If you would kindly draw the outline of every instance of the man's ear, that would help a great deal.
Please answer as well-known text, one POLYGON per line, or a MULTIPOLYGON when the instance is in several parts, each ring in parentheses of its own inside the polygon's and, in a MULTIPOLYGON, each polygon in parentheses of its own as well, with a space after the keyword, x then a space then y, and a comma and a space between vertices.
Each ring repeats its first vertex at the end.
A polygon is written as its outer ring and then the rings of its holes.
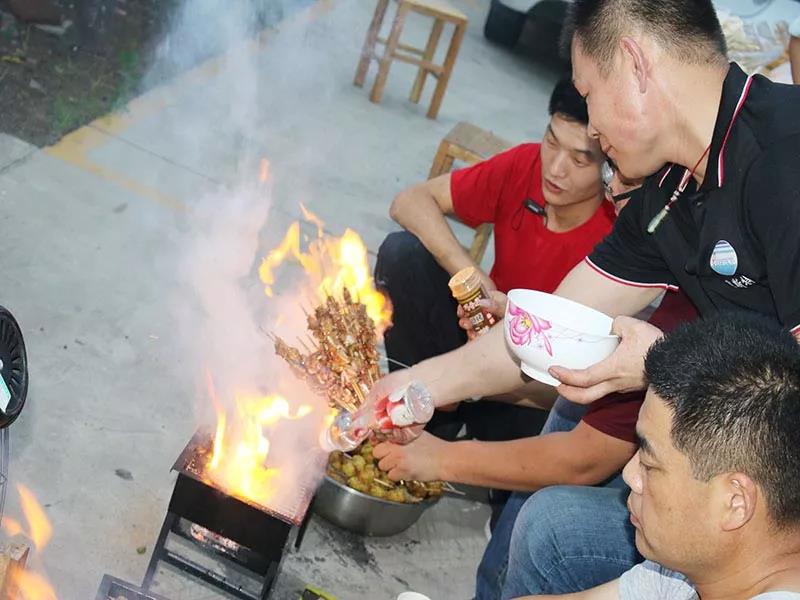
POLYGON ((639 92, 644 93, 647 88, 647 82, 651 64, 649 59, 642 47, 635 39, 626 36, 621 38, 619 42, 623 60, 628 68, 632 70, 633 75, 638 83, 639 92))
POLYGON ((719 476, 716 492, 719 498, 720 512, 720 525, 723 531, 733 531, 739 529, 745 525, 753 518, 759 501, 761 497, 759 488, 750 477, 742 473, 729 473, 719 476))

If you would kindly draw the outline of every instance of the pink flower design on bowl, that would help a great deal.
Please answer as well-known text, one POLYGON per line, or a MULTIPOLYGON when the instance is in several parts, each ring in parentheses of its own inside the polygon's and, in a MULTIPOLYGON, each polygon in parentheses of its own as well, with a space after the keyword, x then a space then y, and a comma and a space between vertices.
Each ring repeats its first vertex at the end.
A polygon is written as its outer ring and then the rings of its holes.
POLYGON ((534 340, 540 344, 552 358, 553 355, 552 345, 546 331, 551 329, 553 325, 548 321, 531 314, 509 301, 508 307, 509 319, 509 335, 512 341, 515 345, 522 346, 530 345, 534 340))

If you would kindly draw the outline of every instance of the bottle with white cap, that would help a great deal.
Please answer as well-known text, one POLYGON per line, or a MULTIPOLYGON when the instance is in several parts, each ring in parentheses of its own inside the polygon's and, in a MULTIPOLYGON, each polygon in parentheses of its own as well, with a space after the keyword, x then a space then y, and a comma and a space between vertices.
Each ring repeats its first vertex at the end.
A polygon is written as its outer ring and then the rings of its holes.
POLYGON ((366 405, 354 413, 343 412, 339 414, 329 428, 323 431, 320 438, 320 443, 323 449, 330 452, 335 450, 346 451, 353 450, 373 433, 382 441, 389 441, 402 444, 408 443, 420 435, 422 425, 429 421, 434 411, 433 400, 429 391, 421 382, 415 381, 404 387, 397 389, 387 397, 366 405))

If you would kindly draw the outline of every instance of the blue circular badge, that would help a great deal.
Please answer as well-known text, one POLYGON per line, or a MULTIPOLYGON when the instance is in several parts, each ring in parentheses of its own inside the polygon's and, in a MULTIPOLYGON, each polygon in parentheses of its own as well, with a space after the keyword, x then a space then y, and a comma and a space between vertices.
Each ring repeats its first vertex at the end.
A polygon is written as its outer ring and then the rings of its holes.
POLYGON ((713 271, 724 276, 731 276, 735 274, 738 264, 738 258, 736 252, 729 242, 720 239, 715 245, 710 258, 710 265, 713 271))

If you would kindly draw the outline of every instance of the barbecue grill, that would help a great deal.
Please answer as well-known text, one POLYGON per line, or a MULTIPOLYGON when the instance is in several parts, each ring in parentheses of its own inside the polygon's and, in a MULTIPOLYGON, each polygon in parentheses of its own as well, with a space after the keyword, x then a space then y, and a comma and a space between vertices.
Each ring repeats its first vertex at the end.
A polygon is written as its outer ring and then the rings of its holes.
POLYGON ((159 564, 163 562, 241 600, 263 600, 267 598, 274 584, 291 537, 294 533, 296 548, 300 545, 310 514, 308 510, 314 489, 303 490, 285 505, 265 506, 248 499, 233 496, 205 476, 204 469, 212 444, 212 438, 209 432, 197 431, 174 464, 172 469, 178 473, 165 520, 153 550, 142 588, 146 593, 152 585, 159 564), (167 543, 175 536, 189 542, 207 556, 211 555, 225 564, 234 565, 248 577, 250 585, 246 586, 211 568, 204 566, 167 543))

